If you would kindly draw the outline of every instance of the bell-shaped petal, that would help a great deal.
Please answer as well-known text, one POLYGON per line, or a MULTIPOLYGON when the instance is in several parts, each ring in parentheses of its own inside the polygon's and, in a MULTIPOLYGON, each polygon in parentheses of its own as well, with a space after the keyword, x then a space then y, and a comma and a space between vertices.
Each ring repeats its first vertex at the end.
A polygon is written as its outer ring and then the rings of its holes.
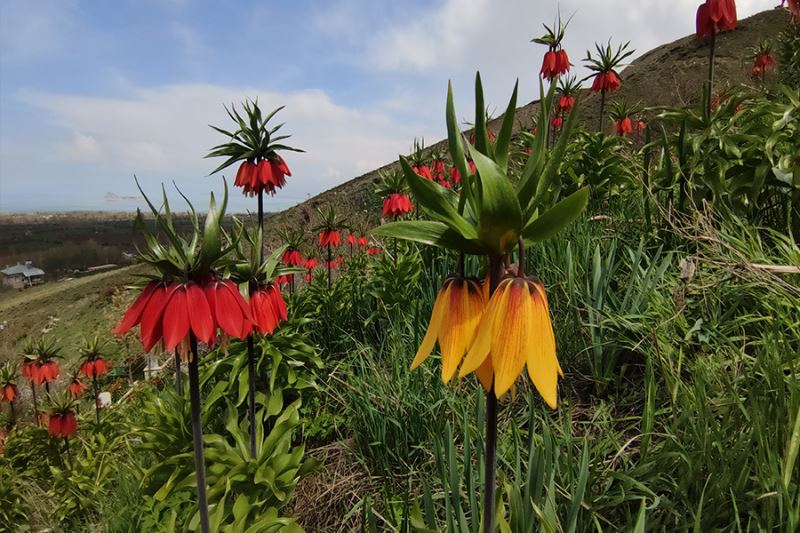
POLYGON ((547 300, 543 285, 537 278, 514 276, 502 280, 492 296, 483 315, 460 372, 461 377, 474 371, 487 391, 493 382, 495 395, 499 397, 509 391, 527 364, 529 377, 547 404, 554 409, 557 404, 557 380, 563 373, 556 356, 555 339, 549 313, 547 300))
POLYGON ((125 333, 141 322, 143 312, 152 295, 160 284, 158 281, 151 281, 142 291, 124 315, 120 323, 115 329, 114 333, 118 335, 125 333))
POLYGON ((49 416, 48 427, 48 434, 55 437, 62 437, 62 415, 58 413, 49 416))
POLYGON ((251 316, 248 306, 235 284, 229 280, 215 280, 206 287, 205 293, 210 308, 213 321, 224 333, 239 339, 245 339, 252 330, 251 316))
POLYGON ((442 356, 442 379, 445 384, 450 381, 458 368, 474 336, 484 308, 484 299, 480 284, 476 279, 451 276, 444 283, 436 299, 429 326, 412 364, 412 371, 428 358, 438 340, 442 356))

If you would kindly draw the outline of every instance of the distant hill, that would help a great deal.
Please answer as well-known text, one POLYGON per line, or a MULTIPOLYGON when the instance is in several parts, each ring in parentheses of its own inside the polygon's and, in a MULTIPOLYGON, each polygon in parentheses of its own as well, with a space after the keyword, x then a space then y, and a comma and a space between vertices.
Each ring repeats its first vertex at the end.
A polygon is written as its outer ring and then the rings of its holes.
MULTIPOLYGON (((686 105, 698 102, 708 66, 708 45, 701 43, 692 34, 642 54, 622 71, 623 88, 607 97, 608 103, 619 100, 645 107, 686 105)), ((716 92, 726 87, 752 83, 748 76, 750 69, 750 50, 763 40, 773 39, 788 26, 789 17, 785 9, 771 9, 741 20, 736 30, 720 34, 717 38, 716 92)), ((332 204, 344 214, 357 219, 374 219, 379 213, 379 201, 373 193, 380 171, 393 169, 398 163, 394 161, 319 194, 287 210, 271 215, 272 220, 278 224, 304 227, 315 220, 314 207, 332 204)), ((598 128, 599 96, 584 90, 581 96, 580 123, 592 131, 598 128)), ((531 119, 538 111, 538 100, 518 108, 516 115, 517 127, 531 128, 531 119)), ((502 115, 490 122, 490 128, 496 133, 503 119, 502 115)), ((445 151, 446 141, 440 141, 429 148, 436 150, 445 151)), ((446 97, 442 93, 442 107, 446 97)), ((610 128, 610 120, 604 127, 610 128)))

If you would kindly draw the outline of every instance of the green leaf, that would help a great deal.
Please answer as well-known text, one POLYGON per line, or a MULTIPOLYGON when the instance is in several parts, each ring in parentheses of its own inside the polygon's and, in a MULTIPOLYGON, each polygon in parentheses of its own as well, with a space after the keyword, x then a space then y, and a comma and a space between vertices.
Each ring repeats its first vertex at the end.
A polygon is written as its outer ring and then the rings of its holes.
POLYGON ((517 193, 520 205, 526 207, 530 204, 535 193, 545 160, 547 139, 547 133, 549 126, 549 110, 551 106, 556 85, 552 83, 547 93, 544 92, 543 83, 540 79, 540 87, 539 116, 537 122, 537 130, 531 144, 531 154, 528 158, 517 187, 517 193))
POLYGON ((446 120, 448 135, 448 142, 450 154, 454 165, 462 178, 462 188, 465 193, 459 200, 459 205, 458 212, 463 214, 464 208, 464 203, 469 200, 472 204, 473 195, 472 186, 463 147, 463 137, 458 123, 453 100, 452 85, 448 81, 448 91, 446 109, 446 120))
POLYGON ((201 272, 209 268, 214 261, 220 256, 222 250, 221 237, 221 222, 226 210, 228 195, 227 181, 223 179, 224 189, 224 194, 221 206, 217 208, 213 192, 211 193, 209 209, 206 217, 204 231, 203 242, 201 250, 200 261, 201 272))
POLYGON ((478 236, 483 245, 493 252, 502 255, 516 245, 522 225, 522 218, 521 209, 515 191, 502 169, 492 160, 478 151, 475 147, 469 146, 470 153, 478 171, 481 210, 478 214, 478 236))
POLYGON ((555 179, 571 136, 572 130, 578 114, 579 104, 579 100, 573 108, 564 124, 557 142, 551 153, 548 161, 536 186, 536 191, 532 205, 524 207, 532 209, 548 190, 555 179))
POLYGON ((505 171, 507 168, 509 149, 512 133, 516 109, 519 82, 517 80, 510 100, 504 115, 502 124, 495 145, 495 160, 500 168, 505 171))
POLYGON ((556 234, 579 217, 587 205, 589 191, 588 187, 584 187, 559 202, 543 214, 528 223, 523 230, 522 235, 525 240, 535 242, 546 240, 556 234))
POLYGON ((442 222, 436 221, 402 221, 385 224, 373 230, 373 235, 394 238, 410 241, 441 248, 461 251, 470 254, 482 254, 486 251, 476 242, 468 240, 442 222))
POLYGON ((483 155, 491 156, 490 145, 487 128, 485 103, 480 73, 477 71, 475 82, 475 124, 474 128, 475 142, 475 146, 483 155))
POLYGON ((419 176, 414 172, 405 158, 401 156, 400 162, 410 188, 419 204, 428 214, 449 226, 467 239, 477 239, 477 233, 473 225, 458 213, 452 202, 448 200, 448 195, 455 195, 452 191, 445 189, 436 183, 419 176))

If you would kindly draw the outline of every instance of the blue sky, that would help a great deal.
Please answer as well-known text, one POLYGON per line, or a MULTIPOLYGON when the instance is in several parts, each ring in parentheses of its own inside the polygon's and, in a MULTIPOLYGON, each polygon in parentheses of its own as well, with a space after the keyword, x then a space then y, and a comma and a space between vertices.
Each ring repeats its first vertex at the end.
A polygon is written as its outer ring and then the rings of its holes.
MULTIPOLYGON (((447 79, 453 79, 460 118, 472 119, 472 77, 480 68, 491 109, 502 110, 516 78, 520 78, 522 101, 534 99, 543 48, 527 42, 541 33, 541 23, 551 23, 558 12, 575 15, 564 45, 576 65, 595 41, 629 40, 639 53, 692 32, 697 0, 561 0, 441 0, 437 1, 335 0, 328 1, 118 0, 0 0, 0 211, 71 210, 131 210, 142 204, 132 178, 136 173, 148 193, 173 180, 202 209, 210 189, 221 190, 221 177, 206 177, 216 164, 202 158, 208 148, 223 140, 206 124, 227 125, 223 105, 258 96, 262 107, 288 106, 279 116, 293 144, 308 152, 287 157, 294 174, 286 188, 265 202, 268 210, 281 209, 395 159, 408 151, 414 136, 436 141, 444 134, 443 110, 447 79)), ((740 18, 774 6, 775 0, 739 0, 740 18)), ((252 201, 233 193, 232 210, 252 209, 252 201)))

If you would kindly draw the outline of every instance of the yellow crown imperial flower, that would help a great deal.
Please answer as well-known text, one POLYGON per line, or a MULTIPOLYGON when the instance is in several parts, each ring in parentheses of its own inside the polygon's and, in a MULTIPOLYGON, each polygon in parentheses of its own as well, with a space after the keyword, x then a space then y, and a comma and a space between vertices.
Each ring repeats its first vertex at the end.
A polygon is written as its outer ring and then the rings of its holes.
POLYGON ((446 278, 436 298, 428 328, 411 366, 411 370, 415 369, 429 357, 437 340, 442 353, 442 381, 447 384, 455 373, 473 339, 485 306, 484 294, 478 279, 452 275, 446 278))
POLYGON ((512 276, 502 280, 488 303, 460 371, 460 378, 474 371, 487 391, 493 374, 495 396, 500 397, 510 389, 526 364, 531 381, 549 406, 555 409, 557 402, 557 380, 559 375, 563 377, 563 372, 556 357, 555 340, 549 313, 547 298, 543 285, 537 277, 512 276))

